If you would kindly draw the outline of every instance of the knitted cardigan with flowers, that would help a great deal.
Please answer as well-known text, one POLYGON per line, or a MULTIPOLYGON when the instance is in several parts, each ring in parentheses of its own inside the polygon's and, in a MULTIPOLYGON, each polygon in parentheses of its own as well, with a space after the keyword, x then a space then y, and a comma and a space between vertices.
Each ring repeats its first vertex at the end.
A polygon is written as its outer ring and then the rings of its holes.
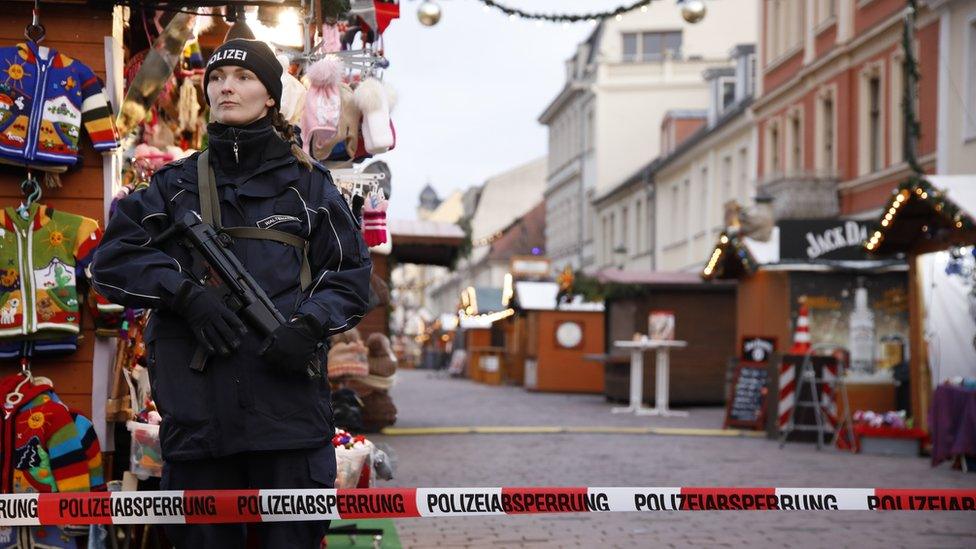
POLYGON ((27 220, 20 216, 14 209, 9 207, 0 212, 0 338, 41 339, 66 336, 79 333, 79 301, 76 285, 77 277, 83 274, 102 235, 96 220, 52 209, 47 205, 33 204, 28 210, 27 220))

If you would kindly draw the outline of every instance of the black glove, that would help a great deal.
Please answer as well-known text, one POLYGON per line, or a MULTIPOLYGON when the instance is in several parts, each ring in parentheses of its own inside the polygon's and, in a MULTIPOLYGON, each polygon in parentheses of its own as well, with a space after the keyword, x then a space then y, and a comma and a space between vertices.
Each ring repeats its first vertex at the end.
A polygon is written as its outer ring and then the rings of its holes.
POLYGON ((221 355, 227 356, 240 345, 240 337, 248 332, 242 320, 215 296, 190 280, 185 280, 180 285, 170 304, 171 309, 185 318, 198 341, 208 355, 218 351, 221 355))
POLYGON ((321 370, 316 352, 323 345, 324 333, 318 321, 312 315, 301 315, 282 325, 266 338, 262 345, 260 353, 268 363, 288 373, 307 373, 313 374, 321 370))

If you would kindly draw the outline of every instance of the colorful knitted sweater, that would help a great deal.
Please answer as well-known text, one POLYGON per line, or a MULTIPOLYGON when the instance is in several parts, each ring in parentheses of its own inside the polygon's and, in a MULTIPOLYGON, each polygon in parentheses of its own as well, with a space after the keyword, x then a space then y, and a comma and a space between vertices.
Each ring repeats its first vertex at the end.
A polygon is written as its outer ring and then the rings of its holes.
POLYGON ((0 338, 45 339, 79 333, 79 302, 76 284, 77 277, 82 276, 101 237, 101 231, 96 220, 56 210, 42 204, 32 204, 28 210, 27 220, 10 207, 0 212, 0 338))
POLYGON ((26 381, 22 374, 18 373, 0 380, 0 394, 5 396, 17 392, 24 396, 17 404, 5 406, 4 418, 0 427, 0 471, 2 478, 0 489, 5 493, 37 493, 86 491, 103 489, 105 484, 100 446, 90 421, 62 403, 49 385, 35 385, 26 381))
POLYGON ((52 49, 31 43, 0 48, 0 160, 11 163, 47 166, 55 170, 75 164, 78 158, 81 125, 85 126, 96 150, 101 151, 117 148, 118 136, 111 110, 102 83, 89 67, 52 49))

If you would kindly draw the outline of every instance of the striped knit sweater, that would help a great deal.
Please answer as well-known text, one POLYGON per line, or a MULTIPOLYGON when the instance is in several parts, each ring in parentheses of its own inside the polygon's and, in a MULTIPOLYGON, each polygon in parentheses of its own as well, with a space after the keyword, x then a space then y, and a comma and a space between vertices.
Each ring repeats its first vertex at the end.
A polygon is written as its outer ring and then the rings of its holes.
POLYGON ((62 171, 78 161, 80 128, 84 125, 96 150, 101 151, 117 148, 118 136, 111 110, 101 81, 88 66, 52 49, 32 43, 0 48, 0 160, 7 163, 28 164, 54 171, 62 171))
POLYGON ((18 390, 24 396, 23 400, 7 410, 0 428, 2 443, 0 454, 1 491, 5 493, 36 493, 89 491, 104 488, 104 480, 100 446, 90 421, 61 402, 50 386, 25 383, 16 389, 25 378, 19 373, 0 379, 0 394, 7 395, 18 390))

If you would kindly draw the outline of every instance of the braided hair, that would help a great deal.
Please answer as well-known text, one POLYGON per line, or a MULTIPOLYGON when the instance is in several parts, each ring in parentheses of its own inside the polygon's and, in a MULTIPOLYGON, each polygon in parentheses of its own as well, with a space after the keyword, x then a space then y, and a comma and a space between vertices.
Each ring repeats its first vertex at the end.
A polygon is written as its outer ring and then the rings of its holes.
POLYGON ((313 167, 314 159, 307 153, 303 149, 300 144, 300 134, 296 132, 296 128, 288 122, 277 108, 273 108, 272 116, 272 126, 276 132, 282 139, 291 144, 291 151, 293 155, 302 166, 311 171, 313 167))

